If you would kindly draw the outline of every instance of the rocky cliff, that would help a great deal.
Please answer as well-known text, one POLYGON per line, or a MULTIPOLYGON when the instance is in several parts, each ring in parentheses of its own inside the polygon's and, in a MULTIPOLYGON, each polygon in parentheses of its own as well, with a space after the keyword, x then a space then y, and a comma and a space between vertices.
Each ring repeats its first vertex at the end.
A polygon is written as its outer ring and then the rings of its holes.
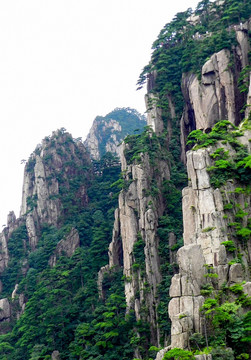
POLYGON ((96 117, 84 143, 90 154, 93 159, 98 160, 108 152, 119 157, 121 156, 121 142, 127 135, 142 131, 144 126, 146 125, 146 121, 144 116, 139 114, 135 109, 127 108, 117 108, 111 112, 104 117, 100 116, 96 117))
MULTIPOLYGON (((125 281, 124 283, 127 311, 134 310, 137 322, 150 326, 150 336, 143 340, 144 332, 140 331, 136 332, 137 341, 144 350, 135 349, 135 356, 143 357, 150 343, 159 346, 168 333, 160 327, 159 310, 160 306, 166 306, 161 303, 159 290, 162 285, 164 260, 160 254, 160 247, 166 247, 165 240, 159 236, 159 224, 161 219, 167 211, 167 198, 172 192, 173 178, 171 181, 170 166, 175 160, 170 155, 169 135, 162 134, 166 125, 171 132, 171 120, 165 125, 162 116, 162 111, 156 107, 152 107, 148 112, 147 123, 149 127, 140 135, 127 136, 123 144, 123 150, 121 158, 122 172, 121 182, 122 190, 119 195, 119 205, 115 213, 115 220, 112 241, 109 246, 109 264, 100 270, 98 283, 101 297, 103 294, 103 277, 118 268, 122 267, 125 281)), ((177 225, 175 230, 168 235, 170 245, 174 247, 173 252, 169 247, 165 250, 171 263, 175 263, 175 252, 177 241, 175 231, 179 234, 179 226, 177 225)), ((146 103, 156 100, 147 96, 146 103)), ((173 107, 171 102, 170 111, 175 119, 173 107)), ((177 183, 181 180, 177 178, 177 183)))
MULTIPOLYGON (((189 182, 187 187, 183 189, 183 231, 184 246, 178 250, 177 257, 169 255, 169 262, 177 261, 179 270, 173 277, 170 289, 169 316, 171 320, 171 348, 189 349, 194 333, 207 337, 211 330, 205 313, 208 308, 204 305, 210 294, 215 298, 221 293, 223 286, 233 304, 240 302, 234 287, 240 285, 240 292, 245 299, 250 295, 250 206, 250 119, 249 115, 250 91, 247 93, 249 81, 250 21, 234 27, 236 42, 231 50, 223 49, 212 55, 202 66, 200 74, 186 73, 182 74, 182 91, 185 104, 180 123, 181 135, 181 159, 186 163, 189 182), (198 144, 193 150, 187 151, 193 142, 198 144), (189 136, 192 130, 196 130, 191 141, 189 136), (241 87, 244 82, 245 92, 241 87)), ((161 269, 159 234, 162 217, 168 205, 163 198, 163 182, 169 181, 174 168, 168 151, 174 142, 175 121, 179 112, 174 94, 165 92, 165 98, 156 90, 158 83, 158 72, 154 71, 148 75, 148 93, 146 97, 146 103, 148 111, 148 124, 153 131, 148 134, 150 142, 162 135, 164 142, 155 152, 156 157, 151 162, 151 148, 141 151, 134 143, 142 139, 126 139, 123 150, 122 167, 124 178, 124 188, 120 195, 112 242, 109 248, 110 264, 101 270, 99 280, 100 291, 102 292, 102 275, 115 266, 122 266, 125 278, 125 292, 128 309, 134 308, 137 319, 147 319, 151 329, 151 343, 159 346, 161 342, 159 324, 160 284, 165 273, 161 269), (137 259, 137 249, 141 246, 141 260, 137 259), (156 195, 152 190, 154 183, 159 191, 156 195), (165 107, 160 103, 165 101, 165 107)), ((166 238, 170 249, 175 244, 170 229, 166 238)), ((242 305, 244 313, 248 310, 249 302, 245 300, 242 305)), ((163 359, 165 351, 158 353, 157 359, 163 359)), ((221 297, 218 306, 225 304, 221 297)), ((143 356, 136 351, 136 357, 143 356)), ((199 360, 205 355, 199 355, 199 360)))
MULTIPOLYGON (((169 315, 172 322, 171 335, 171 348, 190 348, 193 334, 202 334, 207 337, 210 330, 206 313, 214 314, 216 306, 212 311, 207 301, 211 294, 214 300, 223 288, 230 298, 230 302, 239 304, 238 295, 234 290, 237 285, 244 297, 251 296, 250 269, 250 214, 250 165, 248 161, 250 154, 250 91, 240 92, 240 74, 246 71, 246 90, 249 79, 248 54, 250 50, 250 21, 235 27, 237 44, 231 53, 224 49, 212 55, 202 67, 200 79, 194 73, 182 74, 182 89, 185 101, 185 107, 181 120, 182 160, 186 162, 189 181, 188 186, 183 191, 183 206, 184 246, 178 250, 177 257, 180 272, 173 276, 170 291, 169 315), (186 152, 189 147, 186 144, 188 133, 197 128, 205 136, 203 141, 196 136, 197 144, 194 149, 186 152), (214 123, 224 119, 229 120, 228 130, 221 131, 214 123), (243 118, 244 113, 246 120, 236 129, 232 124, 239 125, 243 118), (232 169, 228 168, 231 163, 232 169), (242 176, 237 173, 243 172, 242 176)), ((249 304, 244 302, 242 311, 247 312, 249 304)), ((221 304, 225 302, 219 294, 217 301, 221 304)), ((163 359, 163 351, 157 358, 163 359)))
MULTIPOLYGON (((68 207, 74 203, 84 206, 88 203, 87 188, 92 175, 90 158, 83 144, 79 140, 75 140, 63 128, 54 132, 51 137, 46 137, 31 155, 25 166, 24 175, 22 200, 20 217, 16 218, 14 213, 10 212, 7 219, 7 226, 0 235, 1 256, 0 260, 1 292, 6 295, 12 291, 12 299, 19 298, 20 309, 17 313, 11 307, 7 298, 3 298, 1 321, 10 320, 11 314, 20 316, 24 309, 25 300, 23 294, 18 291, 18 279, 26 275, 30 268, 28 260, 29 254, 39 252, 37 248, 44 226, 59 228, 68 216, 68 207), (11 279, 9 273, 11 271, 14 266, 14 275, 11 279), (77 191, 77 200, 73 197, 77 191)), ((79 245, 78 231, 72 228, 69 234, 57 244, 55 251, 49 260, 50 266, 55 266, 56 260, 60 255, 65 254, 70 257, 79 245)))
MULTIPOLYGON (((247 182, 235 181, 230 177, 220 189, 210 184, 210 173, 207 169, 213 166, 212 156, 218 150, 227 151, 232 159, 236 158, 236 151, 228 145, 220 143, 217 147, 213 147, 187 152, 188 175, 190 179, 190 185, 183 190, 184 246, 178 251, 177 258, 179 266, 179 273, 173 277, 170 292, 172 299, 169 304, 169 315, 172 321, 172 347, 188 348, 189 344, 189 338, 192 333, 205 333, 204 317, 200 311, 205 300, 203 289, 210 286, 216 291, 221 289, 223 285, 227 288, 244 282, 243 291, 251 297, 251 288, 249 268, 250 260, 250 234, 249 225, 251 212, 250 205, 250 177, 247 170, 247 182), (216 274, 211 277, 211 273, 216 274)), ((248 129, 239 140, 246 145, 251 134, 248 129)), ((248 154, 251 150, 249 145, 248 154)))

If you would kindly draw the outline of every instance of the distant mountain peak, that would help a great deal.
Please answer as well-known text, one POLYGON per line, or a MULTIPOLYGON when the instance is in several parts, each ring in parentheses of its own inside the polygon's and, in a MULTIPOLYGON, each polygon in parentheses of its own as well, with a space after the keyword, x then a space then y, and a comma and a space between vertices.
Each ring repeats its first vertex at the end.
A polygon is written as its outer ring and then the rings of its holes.
POLYGON ((98 160, 102 157, 105 153, 110 152, 115 155, 120 156, 120 147, 119 145, 124 138, 128 135, 137 132, 141 132, 146 124, 146 120, 145 116, 140 114, 137 110, 128 107, 126 108, 116 108, 105 116, 97 116, 94 121, 89 133, 84 143, 90 154, 93 159, 98 160))

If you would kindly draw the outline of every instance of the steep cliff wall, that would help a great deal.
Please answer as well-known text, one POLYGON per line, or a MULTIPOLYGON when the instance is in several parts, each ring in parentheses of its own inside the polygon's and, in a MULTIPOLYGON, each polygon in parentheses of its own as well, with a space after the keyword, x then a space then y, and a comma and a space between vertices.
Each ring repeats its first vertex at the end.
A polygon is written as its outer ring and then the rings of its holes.
MULTIPOLYGON (((60 217, 63 217, 67 210, 62 203, 63 196, 67 194, 67 190, 71 192, 71 178, 78 176, 88 178, 87 173, 84 169, 90 162, 85 148, 79 140, 74 142, 69 134, 59 130, 52 134, 51 138, 48 137, 43 140, 42 145, 38 146, 35 151, 30 157, 25 167, 23 186, 23 192, 20 216, 25 218, 29 239, 29 243, 32 250, 36 248, 41 225, 44 223, 56 226, 60 224, 60 217)), ((84 204, 88 202, 85 185, 78 189, 80 201, 84 204)))
MULTIPOLYGON (((169 315, 172 322, 171 333, 171 348, 190 348, 193 334, 202 334, 206 337, 211 334, 210 321, 205 314, 206 310, 210 309, 210 305, 203 305, 210 297, 219 299, 218 307, 226 301, 220 294, 223 288, 232 303, 238 301, 238 294, 234 292, 235 286, 240 287, 240 292, 245 299, 251 295, 250 270, 251 251, 250 244, 251 233, 250 228, 251 209, 250 204, 250 185, 251 177, 249 160, 251 151, 250 142, 250 86, 248 92, 250 70, 248 59, 250 48, 250 21, 235 27, 237 44, 232 53, 224 49, 213 55, 202 67, 200 81, 195 74, 182 74, 182 89, 185 101, 185 107, 181 121, 182 160, 186 162, 189 181, 188 186, 183 191, 183 204, 184 246, 178 250, 177 257, 180 272, 173 276, 170 291, 169 315), (205 139, 201 141, 197 138, 197 147, 185 153, 189 146, 185 146, 189 132, 200 129, 205 139), (221 131, 215 123, 226 118, 229 122, 226 131, 221 131), (241 91, 241 74, 245 73, 245 91, 241 91), (244 117, 246 119, 239 129, 229 124, 238 125, 244 117)), ((244 314, 248 309, 248 301, 242 304, 244 314)), ((162 360, 165 352, 160 352, 157 358, 162 360)))
MULTIPOLYGON (((44 227, 59 228, 68 216, 70 206, 79 204, 84 207, 88 202, 87 187, 92 175, 90 159, 86 149, 80 141, 75 140, 62 129, 54 132, 51 137, 46 137, 31 155, 25 166, 21 209, 19 218, 12 212, 8 215, 7 226, 0 235, 1 254, 0 259, 1 293, 5 296, 12 294, 12 305, 6 297, 2 299, 3 304, 2 308, 1 323, 9 321, 11 317, 20 317, 24 310, 25 303, 27 299, 19 289, 19 283, 26 275, 30 267, 28 259, 31 253, 42 252, 37 249, 44 227), (17 303, 14 301, 18 298, 17 303)), ((78 232, 75 228, 67 231, 67 236, 60 241, 55 249, 55 253, 48 260, 51 266, 55 266, 56 260, 62 254, 70 257, 80 244, 78 232)), ((51 251, 56 246, 51 242, 51 251)), ((0 327, 1 332, 9 329, 0 327)))
MULTIPOLYGON (((227 119, 237 126, 243 118, 244 113, 241 111, 245 105, 249 103, 246 96, 246 92, 241 90, 240 74, 245 72, 248 76, 248 56, 250 49, 249 33, 251 29, 251 22, 250 20, 240 26, 235 26, 235 31, 237 44, 231 51, 227 49, 223 49, 212 55, 208 61, 202 66, 200 78, 193 73, 183 74, 182 79, 182 89, 185 102, 185 108, 181 120, 181 131, 182 159, 186 162, 185 153, 187 149, 186 144, 187 137, 190 132, 195 129, 202 129, 206 132, 210 132, 216 121, 227 119)), ((248 77, 243 82, 249 83, 248 77)))
MULTIPOLYGON (((228 287, 245 282, 244 290, 250 297, 250 275, 249 270, 250 260, 250 234, 249 225, 251 213, 250 204, 250 175, 246 172, 246 182, 237 181, 230 177, 223 186, 215 188, 210 184, 210 173, 207 169, 213 166, 214 161, 211 155, 216 153, 219 148, 229 152, 229 155, 232 159, 236 157, 236 152, 231 146, 220 143, 217 147, 206 148, 188 152, 187 157, 188 175, 190 179, 190 185, 183 190, 184 247, 179 250, 177 255, 180 272, 173 277, 170 292, 172 299, 169 304, 169 314, 172 321, 172 347, 188 348, 189 344, 189 337, 194 333, 205 333, 204 315, 200 312, 205 299, 202 295, 203 289, 210 284, 217 292, 224 286, 228 287), (211 278, 208 272, 209 267, 216 276, 211 278), (230 242, 234 247, 229 248, 230 242)), ((246 144, 251 135, 250 131, 245 131, 240 140, 246 144)), ((221 169, 223 174, 227 170, 221 169)), ((249 145, 249 155, 251 149, 249 145)))
MULTIPOLYGON (((162 280, 161 269, 161 261, 159 253, 160 242, 158 232, 159 219, 163 214, 166 207, 166 200, 162 190, 165 182, 170 181, 170 163, 168 159, 168 136, 160 131, 168 126, 162 122, 160 114, 156 117, 156 105, 148 113, 148 129, 141 134, 127 137, 123 146, 123 154, 121 158, 122 170, 121 186, 123 188, 119 196, 119 207, 116 211, 112 242, 109 247, 109 265, 101 269, 99 276, 99 282, 100 294, 102 295, 102 283, 104 274, 117 267, 123 267, 125 292, 127 311, 134 310, 137 322, 150 326, 150 337, 137 328, 135 330, 137 340, 141 350, 137 347, 134 355, 141 358, 147 350, 150 340, 150 344, 160 345, 160 334, 158 308, 160 301, 158 288, 162 280), (154 125, 158 126, 159 131, 153 131, 154 125)), ((173 234, 173 246, 177 242, 173 234)))
MULTIPOLYGON (((101 274, 114 266, 122 266, 125 279, 125 291, 127 310, 134 309, 137 321, 141 320, 150 323, 151 335, 151 342, 155 344, 159 344, 158 318, 157 312, 158 300, 157 287, 161 280, 160 263, 158 252, 158 247, 159 243, 157 231, 159 217, 163 214, 164 206, 163 198, 159 190, 163 185, 163 181, 170 178, 169 165, 158 157, 162 150, 157 137, 152 134, 145 134, 146 138, 150 141, 149 147, 155 154, 144 153, 140 152, 138 155, 137 165, 132 160, 134 152, 131 141, 124 145, 124 156, 122 156, 122 167, 124 187, 119 196, 119 207, 115 214, 115 222, 112 241, 109 247, 109 268, 105 268, 101 270, 101 274), (155 155, 157 160, 154 160, 155 155)), ((102 284, 102 275, 99 283, 102 284)))

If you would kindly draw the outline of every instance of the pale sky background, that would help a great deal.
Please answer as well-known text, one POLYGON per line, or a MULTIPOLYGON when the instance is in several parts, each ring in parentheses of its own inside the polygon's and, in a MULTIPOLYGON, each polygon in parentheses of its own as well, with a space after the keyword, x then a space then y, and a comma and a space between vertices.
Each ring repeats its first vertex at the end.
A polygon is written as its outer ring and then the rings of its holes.
POLYGON ((145 112, 144 97, 145 89, 136 92, 136 83, 141 70, 150 61, 151 47, 163 26, 173 18, 177 12, 184 11, 189 7, 195 8, 198 2, 194 0, 87 0, 0 0, 0 127, 1 131, 0 152, 1 175, 0 180, 0 226, 6 224, 7 214, 13 209, 18 217, 21 201, 24 165, 20 165, 22 159, 27 159, 41 140, 58 128, 65 127, 73 136, 85 138, 96 115, 105 115, 116 107, 128 107, 135 108, 141 113, 145 112))

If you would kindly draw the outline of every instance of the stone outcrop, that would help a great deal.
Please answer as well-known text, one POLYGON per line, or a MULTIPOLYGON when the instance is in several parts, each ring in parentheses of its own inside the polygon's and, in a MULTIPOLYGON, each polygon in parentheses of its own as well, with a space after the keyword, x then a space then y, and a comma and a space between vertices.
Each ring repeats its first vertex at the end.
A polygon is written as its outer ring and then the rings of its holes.
MULTIPOLYGON (((81 141, 74 141, 69 134, 64 132, 64 130, 58 130, 51 135, 53 136, 44 139, 41 145, 37 147, 34 153, 32 153, 25 167, 24 176, 22 201, 20 213, 20 218, 25 218, 29 239, 29 245, 33 251, 36 247, 40 231, 41 224, 46 223, 54 226, 58 226, 60 216, 62 216, 64 211, 60 200, 60 191, 62 187, 69 188, 69 182, 72 177, 82 173, 83 176, 87 174, 85 170, 80 169, 90 162, 87 152, 81 141)), ((88 200, 85 187, 82 187, 79 191, 79 195, 84 206, 88 200)))
MULTIPOLYGON (((125 187, 121 192, 119 196, 119 207, 115 212, 115 218, 112 241, 109 247, 109 265, 100 270, 98 282, 100 294, 103 297, 102 285, 102 281, 105 274, 117 267, 123 267, 123 271, 125 279, 125 293, 127 308, 135 311, 136 319, 150 322, 151 338, 152 344, 159 345, 160 341, 159 337, 157 307, 159 302, 158 297, 158 286, 161 280, 160 265, 160 261, 158 251, 159 240, 157 232, 158 222, 159 217, 163 214, 164 208, 164 204, 161 192, 155 196, 151 194, 152 183, 155 182, 156 188, 161 189, 163 181, 170 178, 169 164, 159 158, 154 164, 150 161, 149 154, 145 153, 140 154, 140 160, 136 163, 130 163, 125 155, 127 150, 130 150, 130 144, 123 144, 123 150, 121 159, 122 169, 124 176, 125 187), (141 254, 144 260, 139 260, 135 254, 135 247, 138 243, 142 245, 141 254), (143 308, 147 310, 142 311, 143 308)), ((160 134, 164 127, 160 114, 158 114, 158 108, 156 103, 152 103, 152 108, 148 113, 147 124, 159 134, 160 134)), ((165 153, 166 149, 161 149, 160 153, 165 153)), ((171 240, 175 243, 175 238, 171 240)), ((139 356, 136 351, 135 356, 139 356)))
MULTIPOLYGON (((226 212, 227 204, 238 204, 238 208, 244 208, 246 214, 243 218, 243 227, 251 214, 250 197, 234 191, 238 184, 231 181, 220 189, 211 187, 209 174, 207 168, 213 164, 210 155, 217 148, 208 148, 187 152, 187 165, 189 181, 189 186, 183 190, 183 200, 184 246, 177 252, 177 261, 179 265, 179 273, 173 277, 170 292, 172 299, 169 304, 169 313, 172 323, 172 347, 188 348, 189 335, 196 332, 204 333, 203 320, 200 310, 205 298, 200 295, 201 288, 206 282, 210 281, 207 277, 207 268, 211 267, 217 275, 217 284, 213 284, 218 290, 224 282, 229 286, 249 280, 248 264, 250 264, 250 251, 244 248, 242 244, 237 242, 236 246, 243 255, 241 263, 230 263, 234 256, 225 249, 223 242, 234 238, 234 234, 228 224, 235 221, 236 210, 226 212)), ((219 147, 225 147, 233 158, 235 152, 232 147, 220 143, 219 147)), ((250 136, 248 131, 244 135, 248 140, 250 136)), ((249 291, 249 284, 244 290, 249 291)))
POLYGON ((0 299, 0 323, 1 321, 5 321, 9 322, 10 320, 11 313, 11 309, 10 304, 7 298, 3 298, 5 299, 0 299))
POLYGON ((103 122, 101 130, 99 130, 100 122, 95 119, 88 135, 85 141, 85 145, 88 149, 92 158, 98 160, 101 158, 100 143, 103 139, 100 139, 100 133, 110 132, 110 138, 105 145, 105 152, 109 151, 115 154, 120 157, 121 153, 121 146, 119 146, 120 140, 116 133, 120 133, 122 129, 118 121, 112 119, 108 122, 103 122))
POLYGON ((109 152, 116 156, 121 157, 121 144, 124 138, 129 134, 133 134, 135 130, 141 131, 146 124, 145 117, 139 114, 136 110, 128 108, 117 108, 108 114, 104 117, 98 115, 95 119, 84 143, 90 154, 92 159, 96 160, 100 160, 102 156, 109 152))
MULTIPOLYGON (((240 111, 244 105, 250 103, 250 94, 247 100, 244 94, 239 92, 238 83, 238 79, 241 71, 248 63, 248 54, 250 47, 248 33, 251 29, 251 22, 249 21, 244 24, 242 28, 236 28, 236 36, 238 44, 234 50, 234 57, 229 50, 224 49, 212 55, 208 61, 203 65, 201 75, 201 80, 194 74, 183 74, 182 83, 182 89, 185 102, 185 108, 182 117, 181 124, 182 159, 185 163, 186 159, 185 153, 187 149, 186 144, 186 140, 188 135, 192 130, 201 129, 206 132, 210 131, 215 123, 220 120, 226 119, 238 126, 242 118, 240 111)), ((249 109, 246 109, 246 116, 248 115, 249 109)))
POLYGON ((60 360, 61 359, 59 351, 55 350, 55 352, 54 350, 51 356, 51 360, 60 360))
MULTIPOLYGON (((171 347, 188 348, 190 335, 196 332, 204 334, 205 324, 200 310, 205 300, 201 293, 201 288, 207 283, 211 283, 215 291, 219 290, 223 284, 227 286, 246 282, 243 286, 244 293, 250 296, 250 277, 249 270, 251 258, 251 246, 250 241, 239 242, 231 223, 235 223, 239 208, 246 213, 242 219, 242 226, 246 226, 251 214, 250 196, 248 192, 235 191, 242 186, 232 179, 219 189, 211 187, 210 174, 207 169, 214 164, 211 155, 219 147, 227 151, 231 160, 237 155, 235 149, 225 142, 219 142, 216 147, 203 148, 196 151, 187 151, 186 140, 188 135, 192 130, 201 129, 206 133, 210 132, 216 122, 226 119, 235 125, 239 125, 243 118, 250 118, 251 92, 251 77, 247 75, 245 80, 248 87, 248 93, 240 93, 238 86, 238 79, 242 70, 248 65, 248 54, 250 50, 250 44, 248 33, 251 28, 251 22, 247 21, 244 25, 234 27, 238 44, 233 49, 233 54, 224 49, 212 55, 202 68, 200 81, 196 75, 191 73, 183 74, 182 81, 182 90, 185 102, 185 106, 181 120, 181 133, 182 161, 186 163, 189 181, 187 186, 183 191, 183 202, 184 246, 177 252, 177 262, 179 266, 179 273, 173 276, 170 291, 169 316, 172 322, 171 333, 171 347), (234 241, 236 248, 235 253, 229 251, 222 243, 229 240, 234 241), (242 255, 241 264, 236 261, 237 252, 242 255), (210 271, 217 277, 216 281, 207 276, 210 271), (241 112, 242 108, 247 110, 241 112)), ((250 144, 251 134, 246 128, 244 135, 238 138, 239 142, 244 145, 250 154, 251 150, 250 144)), ((161 360, 168 349, 159 351, 156 359, 161 360)), ((197 355, 195 359, 211 359, 211 355, 197 355)), ((157 122, 162 115, 160 110, 154 116, 157 122)), ((158 123, 153 127, 158 130, 158 123)), ((244 129, 241 123, 240 129, 244 129)))
MULTIPOLYGON (((8 241, 12 234, 14 230, 24 223, 24 219, 20 218, 16 219, 15 213, 12 211, 8 214, 7 219, 7 225, 0 234, 0 274, 5 270, 8 265, 9 261, 8 241)), ((1 287, 1 280, 0 282, 0 294, 2 290, 1 287)))
MULTIPOLYGON (((63 198, 62 194, 70 193, 72 179, 84 179, 80 185, 75 185, 74 191, 80 204, 84 206, 88 203, 87 189, 88 183, 93 175, 90 157, 82 142, 78 139, 73 139, 70 134, 65 132, 65 129, 61 129, 54 132, 51 137, 46 137, 31 155, 25 166, 24 174, 23 191, 20 217, 17 219, 13 211, 9 213, 7 219, 7 225, 0 235, 0 275, 6 270, 13 255, 8 248, 8 244, 14 231, 19 229, 23 229, 21 234, 23 245, 23 252, 28 256, 20 261, 20 275, 25 276, 29 269, 29 263, 27 259, 30 253, 36 250, 41 233, 41 229, 45 224, 56 228, 61 225, 60 221, 68 210, 63 203, 63 198)), ((12 291, 12 301, 10 302, 6 299, 0 299, 2 311, 0 317, 0 321, 9 322, 11 315, 19 318, 24 311, 27 300, 23 293, 19 293, 19 286, 17 283, 12 291), (13 307, 14 311, 10 311, 13 307)), ((80 245, 79 235, 76 229, 72 228, 68 235, 57 244, 54 255, 49 259, 50 266, 55 266, 57 259, 63 255, 70 257, 80 245)), ((2 283, 0 280, 0 292, 6 289, 2 289, 2 283)), ((13 239, 12 241, 12 253, 13 251, 13 239)))
POLYGON ((50 267, 54 267, 56 264, 57 259, 61 256, 64 256, 71 257, 79 246, 80 246, 80 241, 78 232, 76 229, 72 228, 69 234, 63 239, 59 241, 56 247, 54 254, 50 257, 49 262, 50 267))

